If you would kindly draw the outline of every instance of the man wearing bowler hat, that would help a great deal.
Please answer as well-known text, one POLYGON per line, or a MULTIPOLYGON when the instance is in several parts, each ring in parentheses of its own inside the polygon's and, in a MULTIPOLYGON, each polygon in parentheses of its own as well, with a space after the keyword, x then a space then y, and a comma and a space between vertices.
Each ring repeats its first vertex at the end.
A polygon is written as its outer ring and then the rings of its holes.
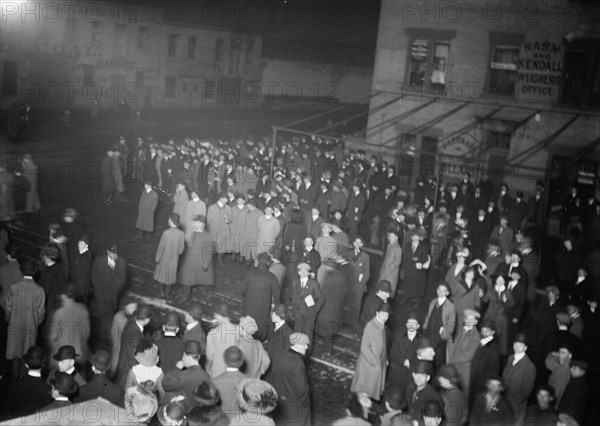
POLYGON ((184 402, 190 410, 194 405, 194 390, 204 382, 210 380, 209 376, 199 364, 202 352, 202 346, 199 341, 191 340, 187 340, 185 344, 182 357, 171 370, 166 371, 162 382, 162 386, 166 392, 162 402, 167 402, 173 397, 177 395, 183 395, 185 398, 184 402))
POLYGON ((278 398, 278 404, 273 416, 276 424, 301 425, 311 425, 310 387, 309 387, 303 358, 306 354, 310 341, 308 336, 302 333, 293 333, 290 337, 290 347, 287 353, 278 358, 273 360, 269 380, 277 392, 278 398))
POLYGON ((439 393, 428 383, 431 377, 433 367, 431 362, 427 361, 419 360, 412 367, 412 382, 407 385, 405 396, 405 403, 406 411, 414 416, 419 422, 419 424, 423 424, 422 414, 424 406, 427 401, 435 400, 441 405, 443 405, 443 401, 439 393))
POLYGON ((292 289, 292 301, 293 313, 295 324, 295 330, 308 336, 309 340, 313 338, 316 319, 318 313, 324 304, 324 297, 318 282, 308 277, 311 270, 310 264, 305 263, 299 263, 297 269, 299 278, 294 281, 292 289))
POLYGON ((49 382, 52 386, 51 396, 53 397, 54 401, 42 409, 46 411, 53 410, 60 410, 64 407, 72 405, 70 398, 73 398, 78 392, 78 387, 74 379, 70 374, 60 372, 49 382))
POLYGON ((503 373, 503 378, 505 382, 507 391, 506 396, 511 403, 515 412, 515 425, 523 425, 527 408, 527 401, 533 389, 536 375, 536 370, 534 365, 526 354, 527 346, 527 341, 524 333, 518 333, 513 344, 514 354, 509 356, 506 366, 503 373))
POLYGON ((42 379, 42 371, 45 361, 45 355, 42 347, 32 346, 22 358, 28 371, 24 377, 14 379, 9 383, 7 392, 8 400, 8 410, 11 415, 16 416, 26 416, 33 413, 52 402, 50 394, 52 387, 42 379))
POLYGON ((76 403, 92 400, 101 397, 107 400, 116 406, 123 407, 124 401, 124 391, 122 387, 111 382, 107 376, 111 364, 110 360, 110 356, 108 352, 104 350, 99 350, 91 356, 92 366, 92 371, 94 375, 89 382, 81 387, 78 396, 75 401, 76 403))
POLYGON ((58 362, 57 369, 52 369, 48 377, 47 382, 50 383, 59 372, 66 373, 73 377, 78 386, 84 386, 87 382, 77 370, 75 363, 75 359, 80 355, 76 353, 74 346, 67 345, 59 348, 57 353, 53 355, 53 360, 58 362))

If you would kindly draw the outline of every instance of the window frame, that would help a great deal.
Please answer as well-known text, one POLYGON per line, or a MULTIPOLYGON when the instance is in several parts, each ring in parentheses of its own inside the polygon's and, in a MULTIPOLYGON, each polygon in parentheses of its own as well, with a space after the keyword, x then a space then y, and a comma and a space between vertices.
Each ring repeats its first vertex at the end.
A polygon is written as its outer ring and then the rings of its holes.
MULTIPOLYGON (((489 91, 492 86, 491 82, 492 76, 492 65, 496 48, 501 46, 507 48, 513 47, 518 50, 518 55, 520 55, 525 36, 523 34, 511 33, 490 32, 489 37, 489 48, 487 64, 486 66, 485 91, 489 91)), ((518 60, 519 56, 517 56, 515 75, 515 83, 511 94, 507 94, 496 91, 489 95, 502 99, 509 99, 516 100, 517 96, 518 80, 519 64, 518 60)))
POLYGON ((422 90, 429 91, 443 89, 448 84, 451 65, 452 63, 450 59, 451 55, 452 42, 456 35, 456 31, 433 30, 417 28, 409 28, 405 30, 408 37, 407 56, 404 80, 404 84, 410 87, 418 88, 422 90), (411 51, 413 43, 417 39, 426 40, 428 43, 425 76, 422 86, 410 82, 412 59, 411 51), (434 57, 436 43, 448 45, 448 57, 446 65, 445 63, 444 83, 432 83, 431 80, 434 69, 434 65, 433 61, 434 57))
POLYGON ((559 94, 559 104, 567 107, 600 109, 600 98, 597 105, 592 104, 592 88, 594 80, 594 69, 597 68, 597 73, 600 74, 600 39, 582 38, 569 41, 563 39, 564 52, 563 61, 563 69, 561 75, 561 82, 559 94), (568 55, 575 50, 582 50, 587 51, 589 60, 585 72, 585 80, 583 86, 583 99, 581 103, 573 103, 565 101, 567 62, 568 55))

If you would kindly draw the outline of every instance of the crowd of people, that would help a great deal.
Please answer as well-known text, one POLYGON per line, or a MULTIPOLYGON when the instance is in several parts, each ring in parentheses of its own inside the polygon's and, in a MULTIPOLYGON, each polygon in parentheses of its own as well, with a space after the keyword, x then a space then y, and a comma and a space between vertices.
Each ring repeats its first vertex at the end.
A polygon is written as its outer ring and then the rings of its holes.
MULTIPOLYGON (((202 141, 190 139, 162 144, 139 138, 131 148, 124 138, 108 150, 101 165, 103 203, 109 208, 123 201, 126 186, 143 184, 133 240, 151 247, 158 205, 169 205, 168 225, 156 247, 154 278, 168 301, 178 289, 189 302, 184 317, 169 312, 159 328, 150 327, 156 309, 121 297, 127 285, 127 262, 119 254, 119 243, 110 243, 102 253, 92 253, 87 232, 74 209, 66 209, 61 224, 50 224, 49 241, 42 249, 39 263, 21 259, 7 227, 1 235, 7 254, 0 267, 5 333, 9 405, 4 416, 24 416, 46 408, 55 409, 100 396, 135 413, 140 421, 167 424, 311 424, 310 390, 304 360, 320 341, 325 351, 333 351, 334 336, 346 327, 362 338, 345 419, 339 423, 454 425, 523 424, 582 425, 590 414, 589 400, 598 394, 600 323, 597 310, 600 281, 600 203, 592 195, 582 202, 575 187, 565 198, 561 221, 562 243, 551 263, 555 270, 539 271, 546 191, 541 181, 529 196, 489 180, 484 172, 476 183, 467 172, 460 181, 437 184, 433 175, 420 177, 415 188, 402 188, 394 167, 360 150, 344 153, 343 146, 327 140, 296 137, 279 143, 274 151, 265 140, 202 141), (236 295, 242 299, 242 317, 235 321, 227 304, 219 304, 210 316, 193 292, 194 286, 215 287, 215 264, 247 264, 243 280, 236 284, 236 295), (406 322, 388 338, 386 323, 392 314, 406 322), (367 246, 383 250, 382 260, 376 262, 367 246), (426 301, 428 285, 435 287, 436 298, 426 301)), ((11 201, 1 214, 5 223, 38 209, 35 166, 28 155, 4 182, 0 196, 11 201)))

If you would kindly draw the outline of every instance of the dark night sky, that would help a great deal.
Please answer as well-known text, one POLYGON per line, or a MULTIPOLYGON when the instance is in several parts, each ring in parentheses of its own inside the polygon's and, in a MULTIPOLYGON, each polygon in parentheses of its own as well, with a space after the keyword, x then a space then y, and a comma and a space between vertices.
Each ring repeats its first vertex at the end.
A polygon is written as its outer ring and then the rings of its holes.
POLYGON ((380 5, 380 0, 202 0, 148 0, 144 1, 136 0, 141 6, 156 7, 164 11, 166 20, 232 28, 259 33, 265 36, 281 39, 312 40, 319 40, 336 43, 363 43, 375 46, 380 5))

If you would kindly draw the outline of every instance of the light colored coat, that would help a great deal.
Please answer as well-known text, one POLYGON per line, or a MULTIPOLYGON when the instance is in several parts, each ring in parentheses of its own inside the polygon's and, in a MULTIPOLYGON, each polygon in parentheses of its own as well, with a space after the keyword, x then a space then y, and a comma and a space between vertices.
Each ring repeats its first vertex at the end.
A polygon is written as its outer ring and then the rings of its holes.
POLYGON ((227 204, 222 207, 219 207, 218 203, 215 203, 208 208, 207 219, 207 227, 217 246, 217 253, 227 253, 231 252, 232 246, 231 232, 230 225, 232 221, 232 213, 231 209, 227 204))
MULTIPOLYGON (((76 361, 82 365, 85 365, 90 355, 90 350, 88 344, 88 340, 90 336, 90 327, 89 314, 85 305, 71 301, 64 304, 55 312, 47 329, 47 334, 45 338, 48 342, 51 354, 56 354, 59 348, 66 345, 73 346, 78 356, 76 361)), ((58 368, 57 361, 50 357, 49 364, 50 369, 58 368)))
POLYGON ((242 250, 243 244, 243 236, 249 211, 245 205, 241 210, 238 206, 234 206, 231 210, 232 210, 232 216, 231 231, 233 250, 234 253, 238 253, 242 250))
POLYGON ((163 232, 157 251, 155 258, 157 264, 154 273, 153 278, 160 283, 169 285, 177 283, 177 271, 179 259, 185 248, 184 233, 180 229, 172 227, 163 232))
POLYGON ((281 229, 280 221, 272 215, 270 219, 263 215, 258 220, 258 235, 257 239, 258 253, 267 252, 274 246, 281 229))
POLYGON ((271 361, 268 354, 261 343, 250 336, 242 336, 242 337, 238 345, 244 356, 244 364, 242 367, 242 371, 250 378, 261 378, 267 370, 270 365, 271 361))
POLYGON ((45 308, 45 294, 43 289, 30 278, 26 278, 10 286, 5 302, 6 312, 6 316, 8 324, 8 333, 6 345, 6 359, 13 359, 22 357, 27 352, 30 347, 36 345, 38 326, 43 322, 46 311, 45 308))
POLYGON ((480 335, 476 327, 468 331, 463 327, 459 329, 456 337, 447 346, 447 359, 449 364, 453 364, 457 370, 462 390, 468 395, 469 391, 470 376, 471 370, 471 363, 480 344, 480 335))
POLYGON ((241 331, 240 326, 232 324, 229 320, 225 320, 210 331, 207 336, 206 361, 206 370, 210 377, 214 378, 224 373, 227 367, 225 363, 223 355, 227 348, 238 345, 241 339, 240 335, 241 331))
POLYGON ((361 342, 360 351, 354 376, 351 388, 352 393, 364 392, 372 399, 379 401, 385 386, 387 363, 387 345, 386 330, 384 325, 377 318, 373 318, 365 327, 361 342))
POLYGON ((386 280, 391 283, 392 292, 391 297, 395 296, 399 275, 399 271, 402 260, 402 249, 398 242, 390 244, 387 249, 381 267, 378 281, 386 280))

